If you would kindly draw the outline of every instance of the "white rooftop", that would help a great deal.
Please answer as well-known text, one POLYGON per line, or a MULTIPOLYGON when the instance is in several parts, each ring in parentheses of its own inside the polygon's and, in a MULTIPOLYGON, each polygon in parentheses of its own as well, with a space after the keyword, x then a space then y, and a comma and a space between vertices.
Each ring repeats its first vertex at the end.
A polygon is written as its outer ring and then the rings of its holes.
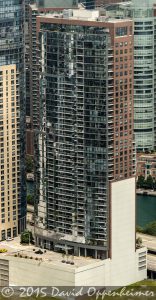
POLYGON ((68 20, 68 19, 72 20, 89 21, 106 22, 117 23, 121 22, 130 21, 132 20, 128 18, 122 19, 116 19, 111 17, 105 16, 101 16, 100 14, 100 10, 95 10, 77 9, 66 9, 63 11, 64 12, 59 14, 55 12, 53 13, 49 13, 41 14, 40 17, 53 18, 64 19, 68 20))
POLYGON ((87 20, 94 20, 96 21, 99 17, 99 10, 90 10, 81 9, 77 10, 72 10, 73 14, 74 15, 70 18, 76 19, 87 20))
MULTIPOLYGON (((41 255, 42 254, 36 254, 35 251, 40 250, 39 249, 39 248, 33 245, 22 245, 21 246, 19 236, 12 241, 6 242, 8 241, 4 241, 0 243, 0 248, 4 249, 5 248, 9 252, 3 253, 1 253, 1 258, 6 258, 9 256, 13 256, 18 254, 18 253, 24 258, 25 256, 30 257, 26 259, 28 260, 31 256, 33 259, 38 258, 38 259, 42 258, 42 261, 48 264, 54 265, 58 265, 64 267, 72 269, 76 269, 76 268, 92 264, 96 264, 97 262, 101 262, 101 260, 99 259, 94 259, 90 257, 82 257, 74 256, 73 260, 71 256, 69 256, 68 261, 74 261, 74 265, 69 264, 65 263, 62 263, 63 258, 61 253, 56 252, 52 251, 46 250, 46 252, 41 255), (33 250, 34 248, 35 250, 34 252, 33 250)), ((67 261, 67 257, 64 257, 65 261, 67 261)), ((41 250, 44 252, 43 248, 41 250)))

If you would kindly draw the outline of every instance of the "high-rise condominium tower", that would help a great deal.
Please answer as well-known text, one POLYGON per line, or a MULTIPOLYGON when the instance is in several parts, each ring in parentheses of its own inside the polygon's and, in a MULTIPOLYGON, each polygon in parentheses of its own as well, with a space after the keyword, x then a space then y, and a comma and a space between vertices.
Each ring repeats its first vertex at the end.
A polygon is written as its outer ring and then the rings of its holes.
POLYGON ((111 181, 119 182, 124 184, 124 180, 133 180, 135 176, 135 159, 133 135, 133 33, 131 21, 112 21, 107 22, 100 19, 98 11, 71 10, 64 12, 64 16, 57 17, 49 15, 37 18, 37 28, 39 32, 39 40, 41 48, 41 55, 42 69, 40 80, 41 97, 40 102, 40 127, 38 131, 38 152, 37 156, 38 168, 38 211, 36 231, 37 245, 44 243, 46 247, 54 248, 57 234, 62 238, 61 243, 66 244, 73 249, 74 253, 87 254, 93 256, 108 257, 110 252, 111 228, 111 181), (51 239, 47 238, 38 231, 40 227, 50 232, 51 239))
MULTIPOLYGON (((146 249, 135 249, 135 159, 133 125, 133 22, 129 20, 114 20, 99 16, 99 11, 79 9, 80 10, 65 10, 62 14, 54 13, 37 17, 37 34, 40 53, 40 95, 39 126, 37 136, 39 142, 36 146, 37 176, 36 188, 38 192, 36 196, 35 243, 40 247, 56 251, 61 250, 76 255, 94 257, 95 274, 87 265, 82 269, 84 281, 88 284, 93 275, 101 276, 103 286, 116 285, 125 285, 146 278, 146 249), (95 260, 97 257, 100 261, 95 260)), ((79 281, 75 272, 74 279, 74 285, 79 285, 79 281)))
POLYGON ((24 135, 25 114, 24 103, 25 96, 24 89, 24 36, 23 32, 24 16, 24 1, 20 0, 15 1, 13 0, 1 0, 0 3, 0 55, 0 167, 0 207, 1 211, 0 218, 0 241, 7 237, 16 236, 19 232, 25 228, 26 205, 24 173, 24 144, 25 146, 24 135))

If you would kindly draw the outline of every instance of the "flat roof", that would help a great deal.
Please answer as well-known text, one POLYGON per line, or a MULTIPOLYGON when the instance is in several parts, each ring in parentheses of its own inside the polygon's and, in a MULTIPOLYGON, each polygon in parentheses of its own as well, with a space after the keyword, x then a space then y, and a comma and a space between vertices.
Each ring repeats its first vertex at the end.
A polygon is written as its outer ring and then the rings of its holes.
POLYGON ((138 159, 140 158, 151 159, 156 159, 156 154, 152 155, 140 155, 139 154, 138 159))
POLYGON ((29 6, 30 6, 32 10, 37 10, 38 8, 36 4, 29 4, 29 6))
MULTIPOLYGON (((61 24, 61 20, 69 22, 72 21, 79 21, 86 22, 84 21, 90 22, 94 22, 98 24, 103 23, 113 23, 115 24, 120 23, 131 22, 132 24, 132 19, 128 18, 122 19, 116 19, 111 17, 105 16, 99 16, 98 20, 96 17, 95 19, 90 16, 89 18, 89 15, 87 19, 87 17, 79 16, 72 16, 66 17, 62 15, 64 14, 49 13, 45 13, 40 15, 36 17, 40 19, 42 19, 43 17, 44 20, 47 19, 59 20, 61 24)), ((76 12, 76 9, 75 10, 76 12)))
MULTIPOLYGON (((22 245, 21 246, 19 236, 12 241, 4 241, 0 242, 0 249, 4 248, 8 250, 9 251, 5 253, 1 253, 1 257, 6 258, 9 256, 14 256, 14 255, 19 253, 20 254, 24 257, 24 256, 36 258, 42 258, 42 262, 43 262, 54 265, 66 267, 73 269, 74 269, 99 262, 102 260, 98 259, 94 259, 90 257, 82 257, 74 256, 74 260, 73 260, 71 255, 70 254, 68 259, 70 262, 74 261, 74 265, 69 264, 65 263, 62 263, 63 258, 61 253, 56 252, 47 250, 48 249, 43 249, 36 247, 33 245, 22 245), (39 249, 43 252, 46 250, 46 252, 42 254, 35 254, 35 251, 36 251, 40 250, 39 249), (34 248, 36 250, 34 251, 33 250, 34 248)), ((66 260, 66 255, 64 259, 66 260)))

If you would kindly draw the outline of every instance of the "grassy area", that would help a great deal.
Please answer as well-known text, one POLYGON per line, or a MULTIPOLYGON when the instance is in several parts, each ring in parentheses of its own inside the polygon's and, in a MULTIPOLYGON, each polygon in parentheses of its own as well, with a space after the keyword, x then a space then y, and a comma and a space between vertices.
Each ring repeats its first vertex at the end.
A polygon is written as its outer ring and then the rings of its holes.
POLYGON ((118 289, 114 291, 109 291, 105 293, 105 291, 102 295, 102 292, 98 294, 98 293, 92 297, 84 298, 84 300, 140 300, 147 300, 156 299, 156 281, 149 280, 145 280, 136 283, 129 286, 118 289))
POLYGON ((145 281, 141 281, 133 284, 130 286, 140 286, 138 287, 143 286, 156 286, 156 280, 143 280, 145 281))
POLYGON ((7 297, 0 296, 0 300, 4 300, 8 298, 10 300, 18 300, 19 299, 26 300, 30 299, 28 300, 36 300, 34 299, 40 300, 44 300, 42 299, 49 300, 58 300, 58 297, 57 299, 52 297, 35 297, 37 296, 25 297, 23 298, 22 296, 22 298, 16 295, 17 296, 13 295, 15 296, 7 297))

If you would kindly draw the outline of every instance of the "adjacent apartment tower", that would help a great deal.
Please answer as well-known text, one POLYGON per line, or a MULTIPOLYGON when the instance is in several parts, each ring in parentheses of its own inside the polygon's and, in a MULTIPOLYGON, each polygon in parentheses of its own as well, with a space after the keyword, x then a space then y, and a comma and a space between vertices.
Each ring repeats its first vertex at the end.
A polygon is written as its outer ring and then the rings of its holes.
POLYGON ((154 123, 154 108, 155 100, 154 85, 155 83, 154 78, 155 74, 154 70, 155 66, 154 47, 154 12, 153 5, 155 0, 142 1, 140 0, 132 0, 132 17, 134 21, 134 128, 137 151, 154 150, 154 132, 155 128, 154 123))
POLYGON ((3 240, 7 237, 14 237, 23 230, 25 229, 26 205, 24 172, 25 168, 24 163, 24 152, 25 138, 24 134, 25 128, 25 117, 24 68, 24 36, 23 32, 24 18, 24 1, 4 0, 6 1, 0 1, 0 37, 1 41, 0 46, 0 207, 1 211, 0 220, 0 240, 3 240))
POLYGON ((41 70, 40 75, 40 127, 38 133, 38 143, 36 147, 37 167, 37 187, 38 191, 36 207, 35 236, 36 245, 52 250, 62 250, 80 256, 87 256, 103 260, 103 271, 106 275, 104 285, 128 284, 146 277, 146 250, 141 250, 143 259, 140 264, 138 253, 135 248, 135 153, 133 127, 133 22, 129 20, 109 20, 101 17, 98 10, 66 10, 61 14, 46 15, 37 17, 37 32, 40 51, 41 70))
POLYGON ((133 1, 114 6, 109 6, 106 8, 107 12, 107 15, 115 17, 124 19, 128 16, 133 20, 134 24, 134 128, 136 148, 138 152, 155 150, 156 144, 156 92, 155 88, 156 84, 156 38, 155 40, 156 30, 155 28, 156 24, 156 9, 154 5, 155 0, 131 0, 133 1))

